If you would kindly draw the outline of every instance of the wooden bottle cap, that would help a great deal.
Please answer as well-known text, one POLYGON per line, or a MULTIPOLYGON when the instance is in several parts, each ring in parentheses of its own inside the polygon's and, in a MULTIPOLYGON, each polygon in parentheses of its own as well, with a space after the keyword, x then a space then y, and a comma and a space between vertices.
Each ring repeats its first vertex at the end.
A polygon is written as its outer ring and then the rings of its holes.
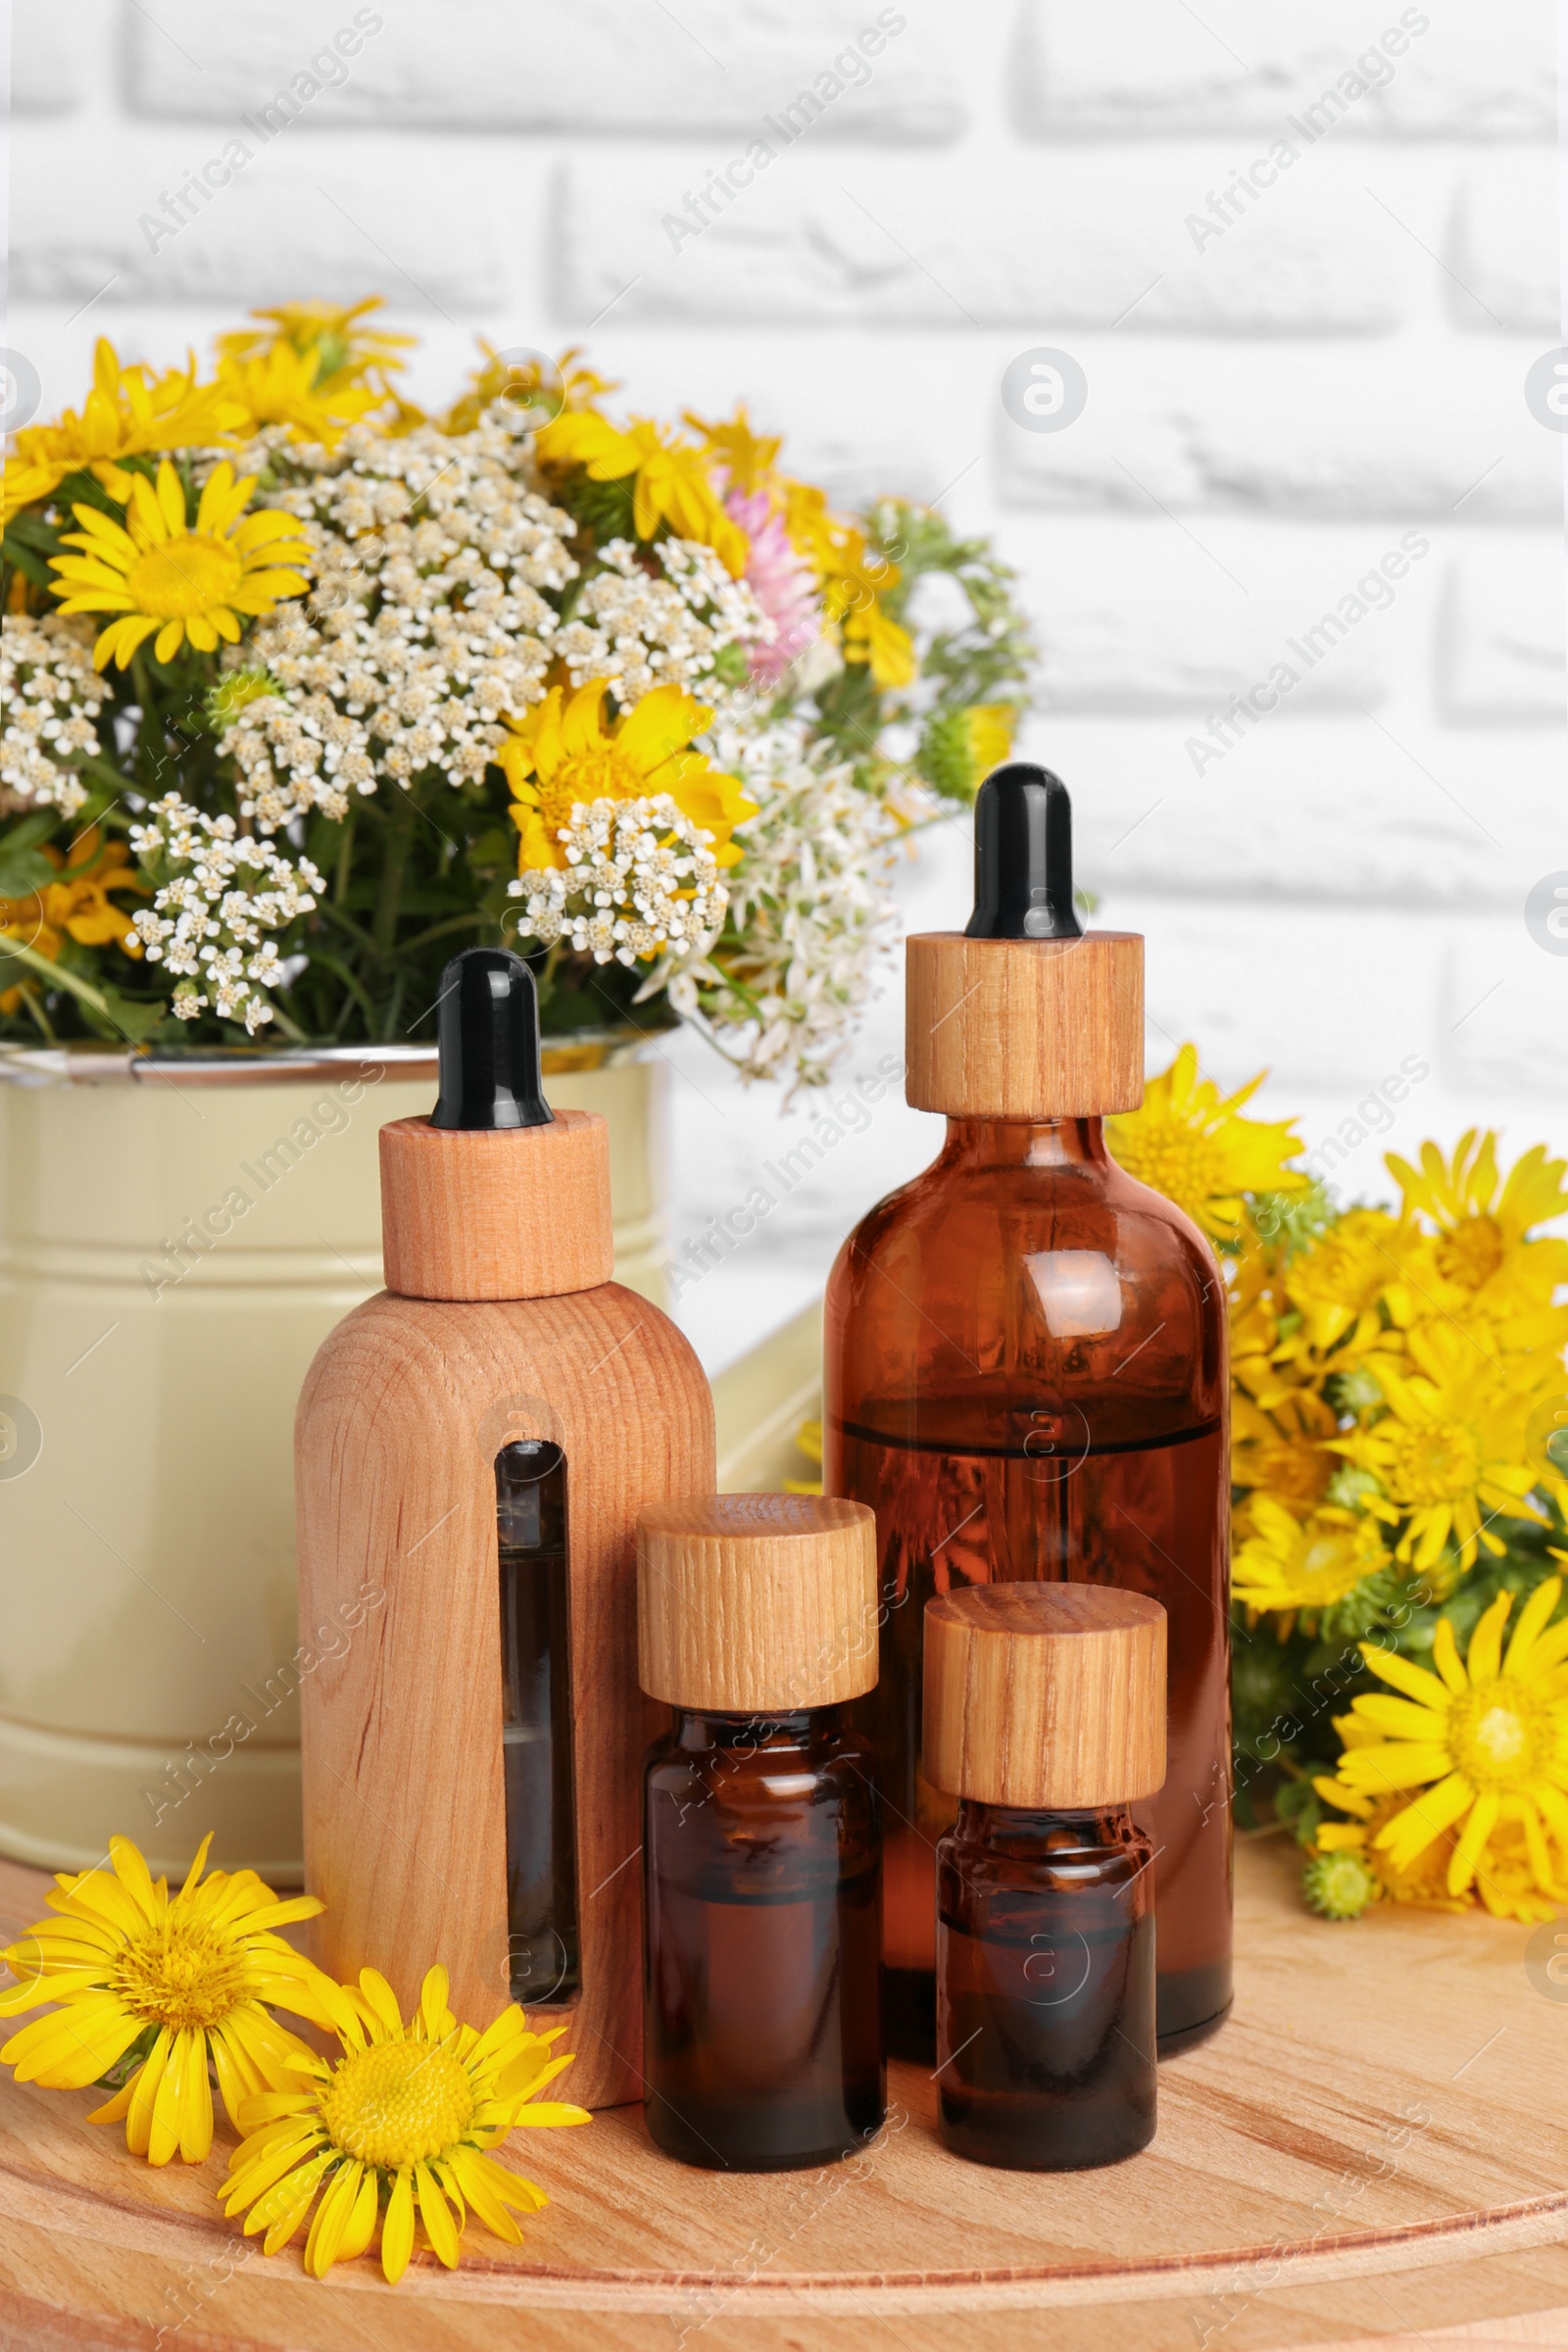
POLYGON ((871 1690, 878 1679, 877 1579, 874 1515, 868 1507, 843 1499, 770 1493, 719 1494, 661 1503, 644 1510, 638 1531, 639 1680, 649 1695, 680 1707, 741 1713, 785 1712, 843 1702, 871 1690))
POLYGON ((1165 1779, 1166 1617, 1159 1603, 1115 1587, 1069 1583, 1007 1582, 953 1591, 930 1599, 925 1610, 923 1769, 928 1781, 944 1791, 979 1801, 1028 1809, 1088 1809, 1152 1794, 1165 1779))
POLYGON ((404 1297, 452 1300, 539 1298, 587 1290, 610 1281, 613 1262, 608 1124, 600 1114, 559 1108, 547 1125, 499 1130, 434 1128, 427 1118, 408 1118, 383 1125, 379 1135, 384 1272, 387 1291, 404 1297))
POLYGON ((906 1094, 911 1106, 958 1117, 1028 1121, 1136 1109, 1142 1103, 1144 1063, 1143 937, 1134 933, 1091 932, 1078 939, 970 938, 963 933, 915 934, 906 940, 906 1094))

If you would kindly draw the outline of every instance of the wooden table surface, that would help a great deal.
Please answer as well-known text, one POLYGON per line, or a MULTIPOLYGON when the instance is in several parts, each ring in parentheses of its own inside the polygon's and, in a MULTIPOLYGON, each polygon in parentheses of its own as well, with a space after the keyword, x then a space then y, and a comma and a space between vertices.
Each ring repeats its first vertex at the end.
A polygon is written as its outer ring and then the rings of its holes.
MULTIPOLYGON (((480 2352, 508 2346, 614 2352, 1281 2352, 1290 2345, 1407 2352, 1568 2344, 1568 2005, 1536 1988, 1525 1969, 1526 1927, 1384 1908, 1352 1927, 1313 1921, 1298 1902, 1294 1850, 1276 1838, 1245 1845, 1238 1856, 1238 1996, 1232 2022, 1208 2044, 1161 2067, 1159 2132, 1149 2151, 1110 2171, 1061 2176, 1008 2175, 951 2159, 933 2134, 934 2087, 924 2069, 892 2069, 890 2129, 858 2163, 808 2175, 735 2178, 688 2171, 651 2148, 637 2108, 614 2110, 572 2133, 515 2134, 507 2151, 553 2198, 511 2250, 470 2223, 467 2258, 455 2276, 424 2255, 392 2291, 368 2257, 310 2281, 294 2248, 269 2262, 222 2218, 211 2193, 229 2153, 225 2126, 208 2165, 153 2171, 125 2156, 121 2131, 85 2124, 94 2096, 0 2083, 0 2346, 7 2352, 174 2347, 180 2352, 480 2352)), ((40 1877, 0 1863, 0 1924, 38 1916, 40 1877)))

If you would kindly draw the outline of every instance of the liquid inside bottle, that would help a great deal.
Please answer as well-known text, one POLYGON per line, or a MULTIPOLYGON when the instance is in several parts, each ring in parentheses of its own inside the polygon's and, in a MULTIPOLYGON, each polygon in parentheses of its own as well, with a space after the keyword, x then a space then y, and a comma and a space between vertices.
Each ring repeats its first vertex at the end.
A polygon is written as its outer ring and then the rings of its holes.
POLYGON ((565 1457, 560 1447, 546 1441, 520 1441, 504 1447, 496 1459, 504 1706, 503 1725, 511 1998, 528 2007, 568 2001, 581 1991, 572 1743, 565 1457))
POLYGON ((1176 1208, 1114 1166, 1095 1118, 1040 1122, 949 1120, 946 1148, 931 1168, 874 1209, 844 1247, 828 1287, 824 1490, 869 1504, 876 1513, 883 1615, 880 1685, 856 1709, 875 1748, 885 1826, 885 1950, 890 2048, 917 2059, 935 2050, 935 1854, 956 1805, 928 1785, 920 1765, 922 1618, 931 1594, 994 1579, 1103 1582, 1149 1593, 1169 1615, 1168 1769, 1163 1789, 1134 1808, 1155 1850, 1160 2047, 1169 2051, 1212 2029, 1230 2002, 1230 1783, 1225 1325, 1220 1274, 1207 1246, 1176 1208))
POLYGON ((690 2164, 717 2169, 783 2170, 824 2163, 864 2144, 884 2121, 885 2087, 879 1989, 880 1880, 876 1807, 868 1748, 849 1728, 843 1707, 824 1707, 765 1719, 679 1710, 673 1731, 651 1750, 646 1779, 645 1863, 647 1956, 644 2055, 649 2132, 660 2146, 690 2164))
POLYGON ((1116 2162, 1150 2143, 1155 2129, 1154 1932, 1151 1845, 1127 1811, 1039 1813, 964 1801, 956 1827, 939 1844, 937 2079, 942 2140, 958 2155, 1011 2169, 1078 2169, 1116 2162))

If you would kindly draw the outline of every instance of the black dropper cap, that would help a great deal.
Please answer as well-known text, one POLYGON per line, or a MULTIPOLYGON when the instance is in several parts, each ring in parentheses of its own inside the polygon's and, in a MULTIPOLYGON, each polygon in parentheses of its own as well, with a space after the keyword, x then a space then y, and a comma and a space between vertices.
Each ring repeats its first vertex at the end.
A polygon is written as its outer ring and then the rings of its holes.
POLYGON ((981 786, 975 802, 975 868, 974 908, 964 936, 979 939, 1063 939, 1083 936, 1073 902, 1070 798, 1061 780, 1041 765, 1013 761, 995 770, 981 786))
POLYGON ((522 957, 507 950, 475 947, 457 955, 444 968, 438 1006, 439 1097, 430 1120, 434 1128, 456 1130, 511 1130, 551 1123, 553 1115, 542 1095, 537 996, 532 972, 522 957))

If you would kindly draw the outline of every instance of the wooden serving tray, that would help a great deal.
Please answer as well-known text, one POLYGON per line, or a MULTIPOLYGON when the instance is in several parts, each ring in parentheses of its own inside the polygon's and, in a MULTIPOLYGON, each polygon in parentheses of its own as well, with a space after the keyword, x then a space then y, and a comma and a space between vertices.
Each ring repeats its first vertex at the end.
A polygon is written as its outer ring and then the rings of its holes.
MULTIPOLYGON (((1384 1908, 1355 1927, 1318 1923, 1299 1907, 1294 1848, 1266 1838, 1238 1853, 1238 1993, 1233 2019, 1212 2041, 1161 2068, 1159 2134, 1150 2150, 1117 2169, 1069 2176, 1010 2176, 948 2157, 933 2133, 935 2088, 924 2069, 892 2069, 892 2129, 859 2160, 819 2173, 739 2178, 688 2171, 653 2150, 636 2107, 604 2114, 585 2130, 513 2136, 507 2154, 553 2197, 513 2250, 470 2223, 467 2257, 456 2275, 419 2256, 397 2290, 386 2288, 372 2255, 310 2281, 296 2247, 269 2262, 221 2217, 212 2194, 232 2143, 222 2133, 207 2166, 153 2171, 125 2156, 121 2131, 84 2122, 94 2094, 44 2092, 0 2078, 0 2346, 7 2352, 487 2352, 512 2346, 579 2352, 1268 2352, 1298 2345, 1386 2352, 1568 2343, 1568 2007, 1535 1988, 1523 1965, 1528 1928, 1384 1908)), ((39 1915, 40 1876, 0 1863, 0 1924, 39 1915)))

